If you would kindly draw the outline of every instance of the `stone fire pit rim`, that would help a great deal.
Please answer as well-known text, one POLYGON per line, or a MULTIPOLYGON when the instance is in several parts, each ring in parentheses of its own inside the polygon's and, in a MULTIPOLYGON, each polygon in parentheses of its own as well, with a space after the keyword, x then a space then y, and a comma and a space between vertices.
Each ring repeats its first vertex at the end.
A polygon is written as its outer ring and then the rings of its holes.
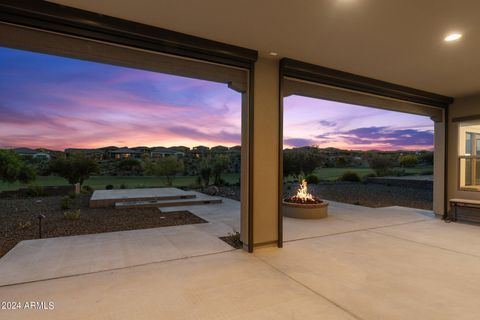
POLYGON ((324 200, 320 200, 323 202, 313 204, 305 203, 286 202, 285 199, 282 201, 282 205, 292 207, 309 209, 309 208, 313 209, 316 208, 320 208, 328 206, 328 202, 324 200))

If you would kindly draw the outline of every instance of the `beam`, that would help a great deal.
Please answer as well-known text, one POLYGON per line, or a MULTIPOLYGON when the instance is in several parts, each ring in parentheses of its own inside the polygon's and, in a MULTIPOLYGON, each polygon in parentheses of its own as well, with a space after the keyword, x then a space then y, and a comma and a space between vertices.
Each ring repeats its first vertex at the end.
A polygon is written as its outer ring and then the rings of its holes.
POLYGON ((287 58, 280 60, 280 67, 284 76, 290 77, 322 84, 361 92, 406 101, 437 107, 445 108, 453 102, 453 98, 440 95, 375 79, 324 67, 303 62, 287 58))
POLYGON ((45 1, 31 0, 0 0, 0 21, 76 36, 150 50, 239 67, 246 68, 251 68, 258 56, 257 51, 210 40, 147 25, 61 5, 45 1))

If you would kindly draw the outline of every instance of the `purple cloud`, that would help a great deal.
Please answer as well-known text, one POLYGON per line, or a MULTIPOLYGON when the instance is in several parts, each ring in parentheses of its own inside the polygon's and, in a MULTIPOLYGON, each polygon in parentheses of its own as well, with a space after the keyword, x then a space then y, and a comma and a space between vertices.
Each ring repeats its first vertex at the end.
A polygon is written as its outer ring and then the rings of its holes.
POLYGON ((423 131, 415 129, 393 129, 386 127, 363 127, 341 132, 331 133, 352 144, 362 144, 364 145, 376 143, 383 143, 393 147, 402 147, 411 145, 422 146, 432 146, 434 137, 432 131, 423 131))
POLYGON ((315 141, 310 139, 296 138, 287 138, 285 139, 284 140, 284 144, 288 146, 295 147, 297 147, 310 146, 315 144, 315 141))
POLYGON ((198 130, 193 128, 181 126, 176 126, 168 128, 169 131, 180 136, 192 139, 193 140, 199 140, 229 143, 234 144, 241 144, 241 137, 240 133, 233 133, 224 131, 214 132, 206 132, 198 130))
POLYGON ((338 124, 337 123, 333 121, 332 121, 323 120, 319 121, 319 124, 325 127, 334 127, 338 124))

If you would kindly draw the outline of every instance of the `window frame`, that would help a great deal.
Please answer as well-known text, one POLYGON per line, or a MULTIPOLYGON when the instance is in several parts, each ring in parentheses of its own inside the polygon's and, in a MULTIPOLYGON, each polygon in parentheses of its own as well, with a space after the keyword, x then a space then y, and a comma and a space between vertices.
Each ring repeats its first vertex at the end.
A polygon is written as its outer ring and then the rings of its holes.
POLYGON ((477 147, 480 140, 480 133, 465 130, 465 136, 461 138, 461 143, 465 145, 465 150, 464 154, 458 154, 458 184, 459 190, 463 191, 467 191, 480 192, 480 178, 477 177, 478 167, 477 169, 480 159, 480 149, 477 147), (467 184, 467 161, 470 160, 469 169, 469 173, 471 184, 467 184), (464 177, 464 182, 462 186, 462 162, 466 163, 465 164, 464 177), (467 141, 470 140, 469 146, 470 148, 470 153, 467 153, 467 141), (470 139, 466 138, 470 135, 470 139))

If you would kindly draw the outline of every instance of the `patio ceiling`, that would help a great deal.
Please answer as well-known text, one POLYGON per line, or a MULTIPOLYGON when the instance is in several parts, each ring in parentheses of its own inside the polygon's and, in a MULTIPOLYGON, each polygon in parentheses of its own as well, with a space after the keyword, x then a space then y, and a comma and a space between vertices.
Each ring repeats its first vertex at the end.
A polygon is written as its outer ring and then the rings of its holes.
POLYGON ((189 0, 126 0, 119 3, 113 0, 100 1, 92 0, 54 0, 53 2, 215 40, 258 50, 261 56, 276 58, 286 57, 449 96, 458 97, 480 92, 480 82, 477 75, 480 70, 480 43, 478 38, 480 2, 473 0, 457 1, 453 0, 391 1, 358 0, 292 1, 265 0, 261 1, 249 0, 240 1, 208 0, 203 1, 189 0), (458 43, 447 43, 443 41, 444 36, 451 31, 463 32, 463 37, 458 43), (278 53, 276 57, 269 56, 270 51, 278 53))

